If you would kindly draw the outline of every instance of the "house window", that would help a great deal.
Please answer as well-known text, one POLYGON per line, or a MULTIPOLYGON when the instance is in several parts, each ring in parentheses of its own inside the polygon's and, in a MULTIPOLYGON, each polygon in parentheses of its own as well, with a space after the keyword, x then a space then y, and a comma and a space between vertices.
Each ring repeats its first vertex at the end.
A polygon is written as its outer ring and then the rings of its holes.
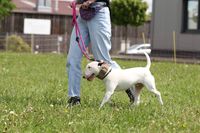
POLYGON ((183 6, 184 5, 183 24, 183 30, 184 32, 191 31, 195 31, 193 32, 200 31, 200 0, 184 0, 183 6))
POLYGON ((52 10, 51 5, 51 0, 38 0, 38 5, 37 10, 40 12, 51 12, 51 8, 52 10))
POLYGON ((39 0, 39 6, 50 7, 51 7, 51 0, 39 0))

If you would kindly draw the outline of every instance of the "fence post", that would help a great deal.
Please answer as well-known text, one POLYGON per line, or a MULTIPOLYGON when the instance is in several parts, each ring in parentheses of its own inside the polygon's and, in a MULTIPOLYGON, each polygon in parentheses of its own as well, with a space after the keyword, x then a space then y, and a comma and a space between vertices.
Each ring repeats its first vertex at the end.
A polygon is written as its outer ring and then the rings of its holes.
POLYGON ((143 43, 145 44, 146 43, 145 36, 144 32, 142 32, 143 43))
POLYGON ((7 31, 6 36, 6 40, 5 44, 6 52, 8 51, 8 37, 9 35, 7 31))
POLYGON ((60 42, 58 40, 57 45, 57 53, 60 54, 60 42))
POLYGON ((64 53, 67 53, 68 51, 68 35, 66 31, 64 37, 64 43, 63 41, 64 45, 64 53))
POLYGON ((31 53, 34 53, 34 36, 35 35, 31 34, 31 53))
POLYGON ((174 61, 176 64, 176 33, 177 32, 173 31, 173 47, 174 57, 174 61))
POLYGON ((57 36, 57 51, 59 55, 61 52, 61 42, 63 42, 63 37, 61 36, 57 36))

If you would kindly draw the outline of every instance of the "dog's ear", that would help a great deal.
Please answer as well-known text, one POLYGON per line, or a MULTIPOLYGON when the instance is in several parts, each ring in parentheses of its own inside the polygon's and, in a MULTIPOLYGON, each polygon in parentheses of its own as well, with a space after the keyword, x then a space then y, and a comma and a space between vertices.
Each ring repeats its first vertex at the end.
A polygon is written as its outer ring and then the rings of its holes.
POLYGON ((98 63, 98 66, 102 66, 103 63, 104 65, 104 61, 102 61, 98 63))

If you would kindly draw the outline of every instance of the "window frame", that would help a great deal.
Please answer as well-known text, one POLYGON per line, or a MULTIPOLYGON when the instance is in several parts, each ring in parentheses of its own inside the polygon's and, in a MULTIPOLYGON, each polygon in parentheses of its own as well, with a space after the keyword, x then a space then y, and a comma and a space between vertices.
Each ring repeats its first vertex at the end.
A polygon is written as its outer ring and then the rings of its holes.
POLYGON ((185 33, 200 33, 200 0, 198 0, 198 16, 197 29, 188 29, 188 2, 191 0, 183 0, 183 10, 182 25, 182 32, 185 33))
POLYGON ((38 6, 47 7, 47 8, 51 7, 51 0, 40 0, 38 4, 40 5, 38 6))
POLYGON ((44 6, 47 7, 51 7, 51 0, 44 0, 44 6))

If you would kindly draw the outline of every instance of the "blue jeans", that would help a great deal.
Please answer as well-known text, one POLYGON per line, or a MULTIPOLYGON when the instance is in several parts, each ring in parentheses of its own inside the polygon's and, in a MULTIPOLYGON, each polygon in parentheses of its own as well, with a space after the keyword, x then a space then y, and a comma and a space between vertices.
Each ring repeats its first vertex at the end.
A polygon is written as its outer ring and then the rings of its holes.
MULTIPOLYGON (((77 21, 84 42, 87 48, 90 42, 91 44, 92 54, 96 60, 103 60, 110 64, 114 68, 120 68, 118 64, 116 62, 112 61, 109 52, 111 48, 111 30, 110 13, 108 7, 103 7, 95 16, 95 17, 88 21, 83 20, 80 16, 78 16, 77 21)), ((68 82, 68 93, 69 97, 78 96, 80 96, 80 83, 82 75, 81 66, 81 60, 83 55, 76 41, 76 35, 75 30, 74 28, 71 35, 70 46, 67 61, 68 82)))

